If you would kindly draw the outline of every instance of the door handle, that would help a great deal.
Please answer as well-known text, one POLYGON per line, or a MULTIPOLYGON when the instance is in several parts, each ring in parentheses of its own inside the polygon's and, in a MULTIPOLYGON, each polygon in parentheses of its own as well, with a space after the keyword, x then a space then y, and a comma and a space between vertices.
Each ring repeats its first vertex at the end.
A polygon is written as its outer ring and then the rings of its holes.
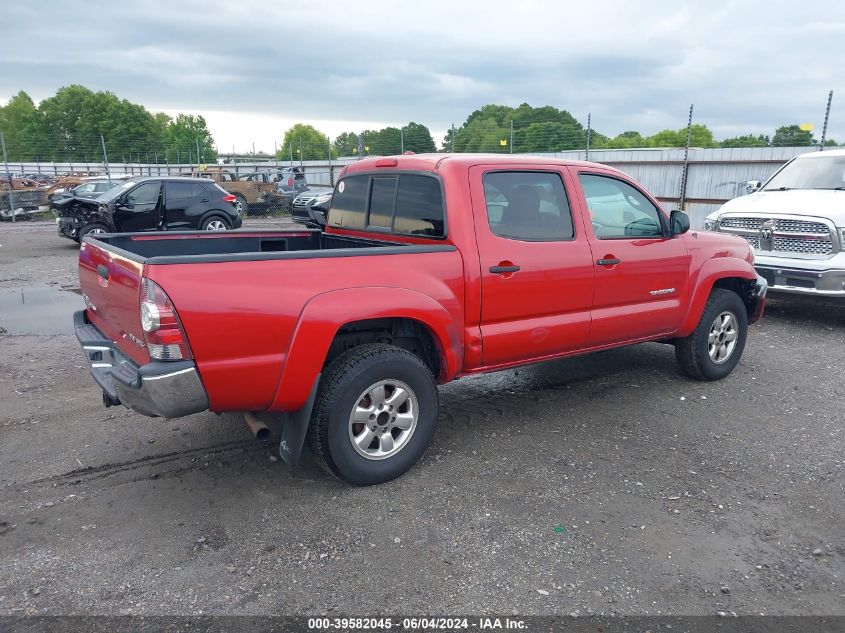
POLYGON ((516 265, 500 265, 498 266, 492 266, 489 268, 489 272, 498 274, 507 273, 511 273, 516 272, 520 270, 520 266, 516 265))
POLYGON ((614 258, 606 258, 602 259, 596 260, 596 264, 603 266, 610 266, 620 264, 621 260, 614 258))

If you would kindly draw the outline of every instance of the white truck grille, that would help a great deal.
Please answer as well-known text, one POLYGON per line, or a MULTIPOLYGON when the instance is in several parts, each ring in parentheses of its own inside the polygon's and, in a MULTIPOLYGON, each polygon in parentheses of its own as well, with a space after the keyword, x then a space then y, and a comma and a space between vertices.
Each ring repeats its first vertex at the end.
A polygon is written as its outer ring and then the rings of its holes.
POLYGON ((727 216, 719 220, 719 231, 738 235, 746 239, 755 250, 767 254, 828 256, 834 253, 834 242, 831 228, 823 222, 791 218, 744 216, 727 216))

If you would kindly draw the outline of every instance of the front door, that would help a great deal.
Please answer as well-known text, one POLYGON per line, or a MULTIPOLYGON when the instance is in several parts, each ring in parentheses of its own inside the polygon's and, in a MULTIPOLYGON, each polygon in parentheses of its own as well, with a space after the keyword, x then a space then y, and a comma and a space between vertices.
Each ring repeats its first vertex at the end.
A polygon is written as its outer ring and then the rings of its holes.
POLYGON ((497 166, 475 167, 470 170, 471 191, 480 261, 482 294, 481 307, 482 365, 492 366, 556 355, 582 347, 589 333, 594 274, 590 249, 583 223, 573 218, 568 191, 573 188, 565 169, 554 167, 497 166))
POLYGON ((687 300, 690 259, 682 236, 669 236, 668 217, 648 195, 615 172, 572 167, 569 173, 580 182, 582 193, 578 201, 584 216, 592 221, 588 233, 595 261, 595 289, 592 313, 592 326, 588 342, 592 345, 602 345, 670 333, 678 329, 684 316, 687 300))
POLYGON ((126 192, 115 202, 114 223, 118 232, 132 232, 156 230, 160 229, 160 199, 161 181, 155 180, 144 182, 126 192))

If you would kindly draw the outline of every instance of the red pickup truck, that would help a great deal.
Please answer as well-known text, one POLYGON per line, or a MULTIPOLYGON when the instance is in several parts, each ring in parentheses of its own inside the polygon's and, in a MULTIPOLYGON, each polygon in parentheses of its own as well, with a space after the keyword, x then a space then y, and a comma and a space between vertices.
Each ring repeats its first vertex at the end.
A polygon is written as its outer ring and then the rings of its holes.
POLYGON ((307 435, 316 458, 330 473, 351 484, 374 484, 397 477, 414 465, 430 442, 438 413, 437 385, 462 376, 646 341, 673 343, 681 368, 695 379, 714 380, 727 376, 738 363, 746 341, 747 327, 762 315, 767 285, 755 272, 749 243, 735 236, 689 230, 689 218, 679 210, 668 215, 653 198, 625 174, 598 164, 535 157, 436 154, 364 159, 345 168, 335 188, 325 230, 116 234, 85 237, 79 255, 80 282, 87 309, 74 315, 76 332, 107 405, 123 404, 149 416, 178 417, 206 410, 245 412, 255 428, 254 412, 273 412, 286 416, 279 454, 295 464, 307 435))

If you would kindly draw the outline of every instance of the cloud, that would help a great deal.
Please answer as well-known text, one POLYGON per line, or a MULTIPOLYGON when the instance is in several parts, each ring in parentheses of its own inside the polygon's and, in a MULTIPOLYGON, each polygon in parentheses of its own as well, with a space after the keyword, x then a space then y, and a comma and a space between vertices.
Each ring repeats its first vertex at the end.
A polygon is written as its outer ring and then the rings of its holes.
POLYGON ((442 131, 485 103, 554 105, 585 121, 588 111, 597 130, 610 135, 632 128, 645 133, 684 126, 690 102, 695 104, 695 121, 707 123, 719 137, 744 131, 771 134, 777 125, 812 121, 820 131, 828 89, 837 90, 829 136, 845 141, 845 87, 839 65, 845 49, 845 4, 810 0, 799 5, 781 0, 761 6, 752 0, 685 5, 663 0, 643 4, 611 0, 598 3, 472 1, 458 2, 392 3, 364 0, 349 4, 317 0, 296 4, 246 0, 237 3, 216 1, 95 3, 58 0, 38 9, 16 2, 4 8, 4 44, 0 57, 0 101, 23 89, 39 100, 63 85, 79 82, 153 107, 175 111, 214 112, 212 130, 224 147, 248 118, 259 148, 270 149, 281 125, 296 121, 323 121, 330 126, 349 123, 351 129, 416 120, 442 131), (264 121, 269 129, 262 134, 256 121, 264 121))

